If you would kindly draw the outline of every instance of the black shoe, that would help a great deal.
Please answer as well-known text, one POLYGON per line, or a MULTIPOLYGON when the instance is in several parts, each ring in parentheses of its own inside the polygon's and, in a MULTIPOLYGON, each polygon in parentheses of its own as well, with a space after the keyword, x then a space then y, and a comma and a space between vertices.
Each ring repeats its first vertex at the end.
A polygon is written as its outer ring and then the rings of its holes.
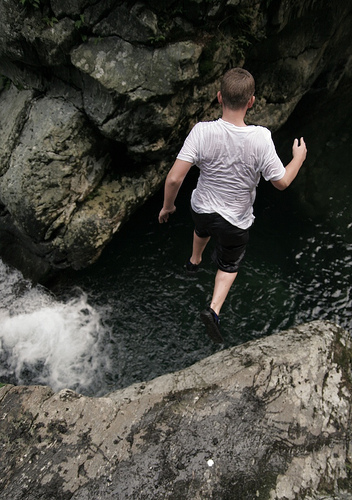
POLYGON ((220 319, 216 313, 209 307, 208 307, 200 313, 200 320, 204 323, 208 335, 214 342, 223 344, 224 340, 220 332, 220 319))
POLYGON ((190 259, 186 264, 186 269, 188 273, 193 274, 197 272, 199 267, 199 264, 194 264, 190 262, 190 259))

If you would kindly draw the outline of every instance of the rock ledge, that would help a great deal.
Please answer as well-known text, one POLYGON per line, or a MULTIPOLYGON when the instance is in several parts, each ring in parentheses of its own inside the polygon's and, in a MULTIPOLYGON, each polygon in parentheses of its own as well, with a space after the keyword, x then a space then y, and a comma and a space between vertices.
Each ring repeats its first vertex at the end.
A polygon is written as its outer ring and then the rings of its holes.
POLYGON ((66 389, 54 394, 49 387, 23 387, 5 386, 0 390, 1 410, 1 499, 135 499, 230 499, 235 500, 272 499, 351 499, 352 476, 350 471, 351 387, 351 335, 332 323, 315 321, 281 333, 220 352, 182 371, 160 377, 147 383, 137 384, 100 398, 87 398, 66 389))

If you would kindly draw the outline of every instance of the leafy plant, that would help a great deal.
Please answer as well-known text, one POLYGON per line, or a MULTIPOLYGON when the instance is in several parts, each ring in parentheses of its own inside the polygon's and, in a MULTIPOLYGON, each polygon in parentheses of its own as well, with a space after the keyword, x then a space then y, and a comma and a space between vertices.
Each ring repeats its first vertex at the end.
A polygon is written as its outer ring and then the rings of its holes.
POLYGON ((75 21, 75 28, 79 30, 84 24, 84 16, 82 13, 77 21, 75 21))
POLYGON ((76 19, 74 26, 80 33, 82 40, 82 41, 86 41, 88 38, 88 36, 84 33, 82 33, 82 29, 84 28, 84 16, 82 13, 77 21, 76 19))
POLYGON ((41 4, 41 0, 19 0, 20 2, 23 6, 27 6, 29 5, 35 8, 39 8, 41 4))
POLYGON ((163 35, 156 35, 158 36, 150 37, 148 39, 151 44, 155 46, 159 46, 163 44, 164 41, 165 43, 166 37, 163 35))
POLYGON ((58 20, 56 17, 50 17, 52 18, 47 17, 43 17, 43 22, 48 26, 49 26, 53 27, 56 22, 57 24, 58 20))

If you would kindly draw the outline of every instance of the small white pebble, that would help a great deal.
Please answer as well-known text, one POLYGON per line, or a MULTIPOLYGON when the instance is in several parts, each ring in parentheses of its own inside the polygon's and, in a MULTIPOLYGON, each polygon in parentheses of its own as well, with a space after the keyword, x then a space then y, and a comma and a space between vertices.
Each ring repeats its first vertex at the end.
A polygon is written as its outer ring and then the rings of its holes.
POLYGON ((214 461, 211 459, 210 458, 207 462, 207 464, 210 468, 211 467, 214 465, 214 461))

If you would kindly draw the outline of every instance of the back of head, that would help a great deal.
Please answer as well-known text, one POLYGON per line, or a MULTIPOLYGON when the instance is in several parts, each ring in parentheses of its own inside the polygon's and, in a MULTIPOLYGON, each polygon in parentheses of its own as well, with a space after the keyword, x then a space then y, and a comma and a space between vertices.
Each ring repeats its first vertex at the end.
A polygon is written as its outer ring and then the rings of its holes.
POLYGON ((221 92, 223 105, 228 108, 234 110, 240 109, 245 107, 250 99, 254 95, 255 89, 255 82, 253 76, 247 71, 242 68, 233 68, 226 72, 221 83, 221 92))

